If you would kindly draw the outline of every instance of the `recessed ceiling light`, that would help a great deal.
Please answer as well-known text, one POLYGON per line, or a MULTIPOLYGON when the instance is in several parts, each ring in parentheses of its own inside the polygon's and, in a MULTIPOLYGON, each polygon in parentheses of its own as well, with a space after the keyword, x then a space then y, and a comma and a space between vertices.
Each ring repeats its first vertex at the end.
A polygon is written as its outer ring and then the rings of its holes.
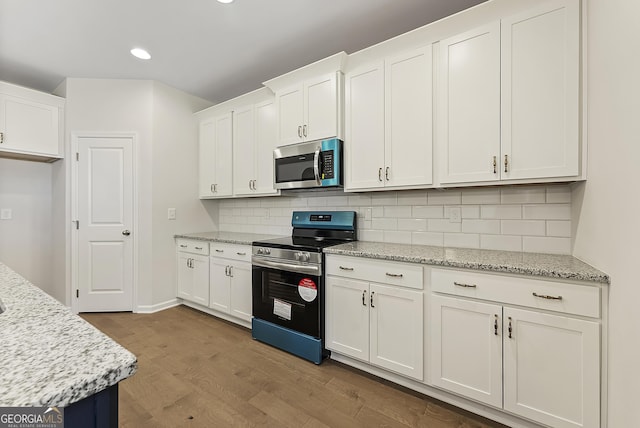
POLYGON ((134 56, 140 59, 147 60, 151 58, 151 55, 145 50, 141 48, 134 48, 130 51, 133 56, 134 56))
POLYGON ((218 2, 226 4, 231 3, 235 0, 217 0, 218 2))

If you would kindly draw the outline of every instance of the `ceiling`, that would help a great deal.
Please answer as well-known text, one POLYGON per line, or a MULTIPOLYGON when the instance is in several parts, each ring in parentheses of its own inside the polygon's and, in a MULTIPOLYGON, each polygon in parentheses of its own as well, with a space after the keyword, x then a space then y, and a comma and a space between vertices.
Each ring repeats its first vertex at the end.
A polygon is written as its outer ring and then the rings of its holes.
POLYGON ((216 103, 259 88, 264 81, 341 51, 354 52, 480 3, 486 0, 237 0, 229 5, 210 0, 0 0, 0 79, 51 93, 65 77, 149 79, 156 80, 216 103), (143 47, 151 53, 153 59, 145 61, 132 57, 129 52, 132 47, 143 47))

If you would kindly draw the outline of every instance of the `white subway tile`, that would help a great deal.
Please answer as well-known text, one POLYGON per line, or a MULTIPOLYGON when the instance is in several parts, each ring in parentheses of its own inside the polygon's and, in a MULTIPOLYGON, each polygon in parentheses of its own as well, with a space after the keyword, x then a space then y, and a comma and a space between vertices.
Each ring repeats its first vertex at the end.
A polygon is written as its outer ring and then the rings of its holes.
POLYGON ((571 203, 571 189, 569 185, 559 185, 551 186, 551 185, 546 188, 546 203, 571 203))
POLYGON ((571 237, 572 230, 571 229, 571 221, 551 220, 546 222, 546 236, 563 237, 571 237))
POLYGON ((523 219, 559 220, 571 220, 571 204, 542 204, 540 205, 523 205, 523 219))
POLYGON ((233 209, 231 208, 219 208, 219 215, 220 217, 227 216, 232 216, 233 214, 233 209))
POLYGON ((465 233, 492 234, 500 234, 500 220, 468 220, 466 219, 462 221, 462 232, 465 233))
POLYGON ((359 230, 358 233, 358 239, 362 241, 370 241, 368 242, 375 241, 382 242, 384 239, 384 232, 381 230, 373 230, 365 229, 363 230, 359 230))
POLYGON ((412 209, 412 216, 415 218, 427 218, 425 219, 434 218, 443 218, 444 210, 443 206, 413 206, 412 209))
POLYGON ((232 203, 234 207, 247 207, 248 201, 248 199, 242 198, 232 199, 233 202, 232 203))
POLYGON ((307 203, 308 207, 327 207, 327 198, 325 197, 314 197, 312 198, 308 198, 307 203))
POLYGON ((384 207, 380 206, 377 206, 372 208, 372 217, 375 218, 379 218, 384 217, 384 207))
POLYGON ((405 231, 393 231, 385 230, 383 236, 384 242, 391 243, 411 244, 411 232, 405 231))
POLYGON ((348 202, 349 206, 370 206, 371 204, 371 195, 365 194, 357 194, 355 195, 349 195, 348 198, 348 202))
POLYGON ((290 206, 296 208, 303 208, 308 206, 307 203, 307 198, 303 198, 302 197, 298 198, 291 198, 290 202, 290 206))
POLYGON ((443 233, 439 232, 412 232, 412 244, 417 245, 442 246, 443 246, 443 233))
POLYGON ((397 226, 398 230, 421 231, 427 231, 427 219, 411 219, 401 218, 397 220, 397 226))
POLYGON ((496 250, 511 251, 522 251, 522 236, 498 235, 482 235, 480 239, 480 244, 482 249, 496 250))
POLYGON ((427 205, 459 205, 461 202, 461 191, 435 190, 431 190, 427 195, 427 205))
POLYGON ((268 208, 275 207, 275 198, 261 198, 260 202, 260 206, 263 207, 268 208))
POLYGON ((485 204, 500 204, 500 189, 466 189, 462 191, 462 204, 476 204, 480 205, 485 204))
POLYGON ((518 219, 522 218, 522 205, 481 205, 481 218, 486 219, 518 219))
POLYGON ((428 219, 428 230, 434 232, 461 232, 461 223, 453 223, 446 219, 428 219))
POLYGON ((329 196, 328 199, 327 204, 330 205, 337 207, 341 207, 348 206, 348 196, 329 196))
POLYGON ((397 201, 398 205, 427 205, 427 192, 424 190, 411 190, 409 191, 399 191, 397 195, 397 201))
POLYGON ((475 219, 480 218, 480 207, 477 205, 463 205, 461 210, 462 218, 465 219, 475 219))
POLYGON ((371 201, 372 205, 377 206, 397 205, 397 192, 392 191, 388 192, 379 192, 371 195, 371 201))
POLYGON ((523 251, 528 252, 559 254, 571 254, 571 238, 557 237, 525 237, 523 239, 523 251))
POLYGON ((479 235, 475 234, 459 233, 444 233, 444 247, 470 248, 479 248, 479 235))
POLYGON ((505 235, 517 235, 540 236, 545 236, 545 222, 542 220, 501 220, 501 233, 505 235))
POLYGON ((258 198, 252 198, 247 201, 247 207, 252 208, 256 208, 261 206, 260 199, 258 198))
POLYGON ((278 217, 284 215, 282 209, 280 208, 269 208, 268 211, 270 217, 278 217))
POLYGON ((254 208, 252 214, 253 217, 265 217, 269 215, 269 210, 271 209, 263 208, 254 208))
POLYGON ((531 187, 526 187, 517 186, 513 187, 501 188, 501 204, 541 203, 545 203, 545 187, 541 186, 531 187))
POLYGON ((384 206, 384 217, 407 218, 412 217, 412 210, 410 206, 384 206))
POLYGON ((372 218, 372 229, 381 230, 397 230, 397 218, 372 218))

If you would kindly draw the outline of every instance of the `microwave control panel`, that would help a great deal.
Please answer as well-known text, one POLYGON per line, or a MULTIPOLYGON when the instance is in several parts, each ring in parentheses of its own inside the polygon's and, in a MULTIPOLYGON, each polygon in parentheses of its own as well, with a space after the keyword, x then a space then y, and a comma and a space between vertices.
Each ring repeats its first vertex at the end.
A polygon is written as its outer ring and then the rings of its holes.
POLYGON ((320 178, 323 179, 332 179, 335 177, 334 164, 334 150, 321 151, 321 162, 322 164, 320 178))

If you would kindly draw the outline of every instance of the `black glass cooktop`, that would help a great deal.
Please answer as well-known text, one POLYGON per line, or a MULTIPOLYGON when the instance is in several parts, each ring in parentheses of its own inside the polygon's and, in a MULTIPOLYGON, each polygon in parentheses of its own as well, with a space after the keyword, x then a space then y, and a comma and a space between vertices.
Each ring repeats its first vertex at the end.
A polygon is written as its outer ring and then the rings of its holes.
POLYGON ((323 248, 340 244, 345 243, 345 240, 340 240, 325 238, 301 237, 295 237, 292 236, 288 237, 278 238, 252 242, 254 246, 268 247, 273 248, 296 249, 301 251, 318 252, 322 252, 323 248))

